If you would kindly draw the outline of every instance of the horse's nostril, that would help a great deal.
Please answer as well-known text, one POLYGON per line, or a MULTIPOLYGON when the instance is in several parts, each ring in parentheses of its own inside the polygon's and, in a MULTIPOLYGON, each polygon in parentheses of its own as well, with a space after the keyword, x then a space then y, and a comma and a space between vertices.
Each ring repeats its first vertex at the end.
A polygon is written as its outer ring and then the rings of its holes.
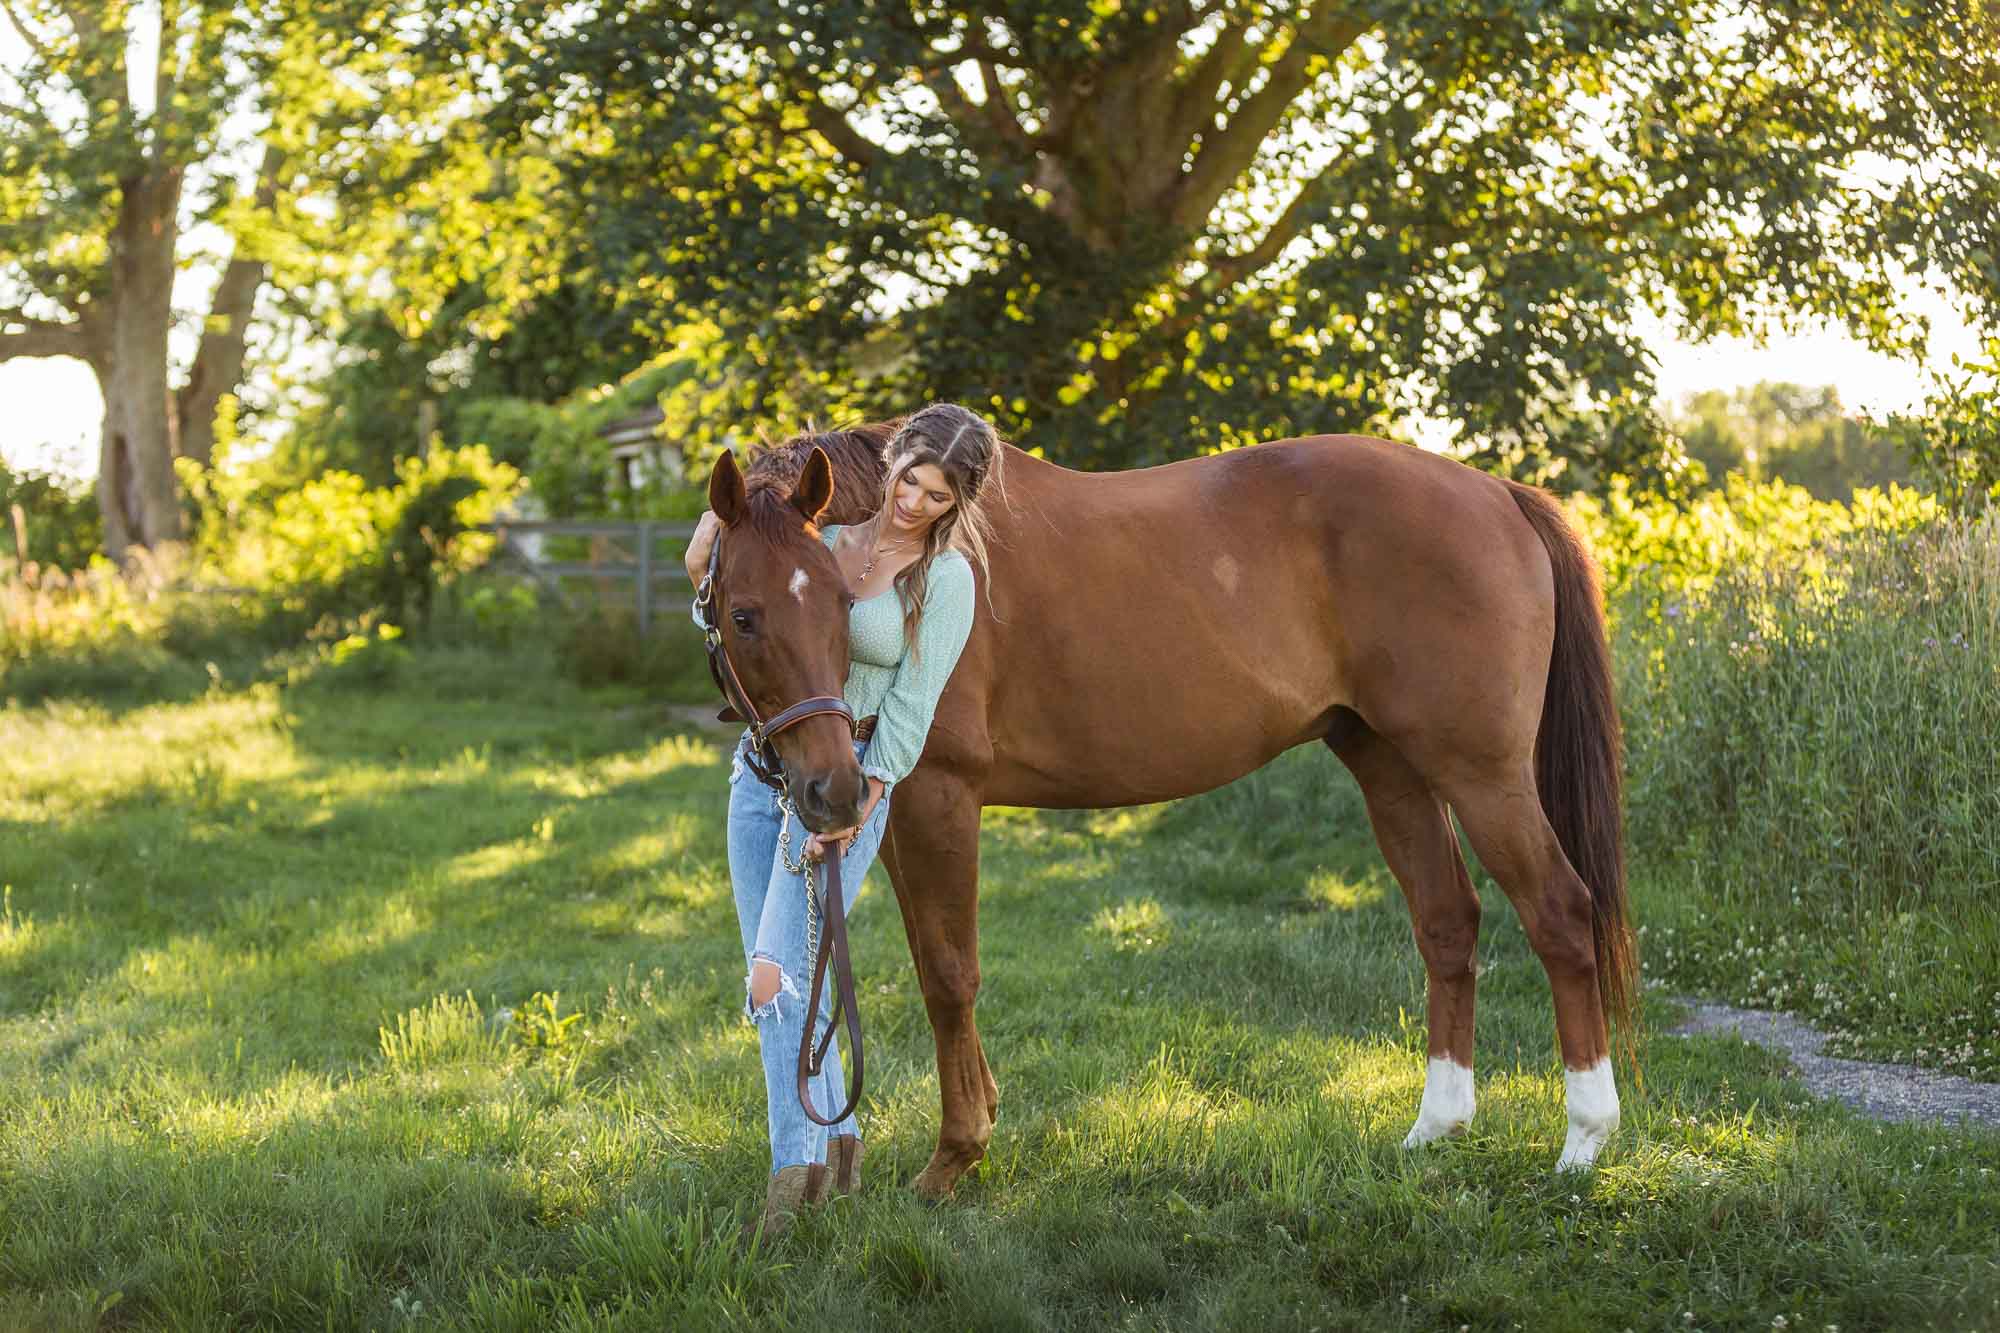
POLYGON ((806 803, 816 812, 824 812, 828 807, 826 796, 826 781, 823 777, 808 781, 805 788, 806 803))

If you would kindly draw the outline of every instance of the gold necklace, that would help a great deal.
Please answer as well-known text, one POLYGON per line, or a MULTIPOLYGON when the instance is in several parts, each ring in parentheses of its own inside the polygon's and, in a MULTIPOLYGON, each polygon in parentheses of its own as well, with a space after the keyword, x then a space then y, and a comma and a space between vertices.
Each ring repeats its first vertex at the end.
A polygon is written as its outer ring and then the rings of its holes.
POLYGON ((878 558, 885 550, 903 550, 914 544, 911 540, 882 547, 875 547, 871 541, 871 549, 865 560, 864 565, 857 580, 857 585, 865 582, 874 568, 878 558))

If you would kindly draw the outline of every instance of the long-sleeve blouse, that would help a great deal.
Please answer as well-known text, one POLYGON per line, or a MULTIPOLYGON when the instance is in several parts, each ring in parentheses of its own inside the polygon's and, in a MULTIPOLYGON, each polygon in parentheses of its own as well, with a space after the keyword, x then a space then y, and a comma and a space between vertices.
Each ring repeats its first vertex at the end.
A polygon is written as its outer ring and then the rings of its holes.
MULTIPOLYGON (((933 558, 928 574, 926 596, 913 650, 905 641, 902 605, 893 586, 872 597, 857 600, 850 612, 850 668, 843 697, 857 719, 875 715, 878 722, 862 759, 862 772, 883 782, 885 791, 913 771, 921 755, 940 699, 968 639, 975 611, 975 586, 969 562, 956 550, 945 550, 933 558)), ((823 528, 822 538, 830 548, 840 527, 823 528)))

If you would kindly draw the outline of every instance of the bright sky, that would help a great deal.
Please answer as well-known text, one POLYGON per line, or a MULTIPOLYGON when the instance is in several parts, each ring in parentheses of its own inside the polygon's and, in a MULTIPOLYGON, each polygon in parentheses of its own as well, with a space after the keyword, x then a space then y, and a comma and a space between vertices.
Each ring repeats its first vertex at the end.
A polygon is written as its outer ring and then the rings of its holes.
MULTIPOLYGON (((1647 341, 1659 359, 1658 380, 1662 402, 1671 407, 1693 392, 1711 388, 1736 388, 1764 380, 1835 385, 1845 406, 1881 413, 1907 408, 1922 400, 1926 386, 1925 365, 1894 360, 1872 352, 1843 333, 1823 326, 1772 339, 1762 346, 1736 339, 1697 346, 1681 342, 1656 328, 1647 341)), ((102 405, 93 374, 83 363, 67 359, 17 359, 0 364, 0 458, 12 466, 54 470, 78 479, 95 476, 102 405)), ((1926 366, 1940 372, 1950 369, 1953 356, 1969 357, 1979 352, 1979 339, 1942 297, 1914 290, 1905 307, 1930 317, 1933 331, 1926 366)), ((176 284, 177 307, 203 308, 214 275, 188 270, 176 284)), ((8 22, 0 22, 0 67, 19 67, 27 51, 8 22)), ((133 53, 135 69, 149 69, 157 42, 157 17, 151 33, 142 33, 133 53)), ((134 101, 148 101, 150 80, 133 79, 134 101)))

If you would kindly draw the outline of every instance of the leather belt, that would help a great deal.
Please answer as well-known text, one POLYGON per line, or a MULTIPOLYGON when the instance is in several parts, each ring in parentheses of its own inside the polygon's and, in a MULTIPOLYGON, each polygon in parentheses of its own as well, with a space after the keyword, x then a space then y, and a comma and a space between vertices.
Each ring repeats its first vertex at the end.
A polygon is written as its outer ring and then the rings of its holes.
POLYGON ((879 719, 879 715, 870 715, 856 723, 854 729, 854 737, 856 741, 866 743, 872 738, 879 719))

